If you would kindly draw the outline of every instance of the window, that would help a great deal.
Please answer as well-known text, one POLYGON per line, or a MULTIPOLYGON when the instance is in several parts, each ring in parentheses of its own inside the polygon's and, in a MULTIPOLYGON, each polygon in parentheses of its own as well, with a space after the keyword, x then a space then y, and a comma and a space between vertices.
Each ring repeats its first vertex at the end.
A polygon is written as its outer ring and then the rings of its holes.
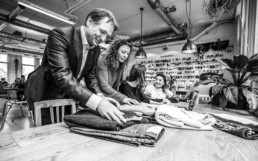
POLYGON ((5 78, 6 82, 7 80, 7 69, 8 71, 7 64, 7 55, 1 54, 0 55, 0 78, 5 78))
POLYGON ((40 66, 42 62, 42 58, 39 58, 39 64, 40 66))
POLYGON ((35 67, 34 65, 35 63, 34 58, 28 57, 22 57, 22 74, 25 76, 26 80, 29 73, 30 74, 33 70, 34 72, 35 67))
POLYGON ((258 52, 258 2, 256 5, 256 14, 255 18, 256 16, 255 29, 255 34, 254 35, 255 39, 255 43, 254 48, 255 46, 254 53, 255 54, 257 54, 258 52))

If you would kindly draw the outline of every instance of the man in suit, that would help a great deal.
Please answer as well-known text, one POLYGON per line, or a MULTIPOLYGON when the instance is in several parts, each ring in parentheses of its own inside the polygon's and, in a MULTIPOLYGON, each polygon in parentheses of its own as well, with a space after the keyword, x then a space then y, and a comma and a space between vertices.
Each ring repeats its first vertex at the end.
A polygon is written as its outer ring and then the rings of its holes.
POLYGON ((97 8, 90 12, 87 16, 83 25, 76 28, 71 27, 57 28, 51 31, 45 49, 41 65, 33 72, 29 76, 27 82, 27 86, 25 91, 25 95, 30 107, 33 111, 34 109, 33 103, 38 101, 54 99, 71 98, 81 104, 93 109, 100 113, 100 115, 108 119, 113 120, 121 124, 126 122, 120 111, 115 107, 120 105, 111 98, 101 97, 96 94, 93 87, 97 85, 95 75, 95 71, 99 54, 100 54, 99 44, 106 41, 112 34, 112 33, 118 29, 117 21, 111 12, 105 9, 97 8), (83 77, 87 87, 83 87, 80 83, 83 77))

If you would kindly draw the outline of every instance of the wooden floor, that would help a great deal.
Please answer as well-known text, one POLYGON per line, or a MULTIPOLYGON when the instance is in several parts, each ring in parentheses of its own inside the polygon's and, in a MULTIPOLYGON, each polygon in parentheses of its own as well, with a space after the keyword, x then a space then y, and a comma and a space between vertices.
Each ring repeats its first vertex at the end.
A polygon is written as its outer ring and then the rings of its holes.
POLYGON ((10 110, 7 116, 5 124, 3 130, 0 132, 2 133, 6 132, 15 131, 23 129, 27 129, 33 127, 34 127, 34 122, 32 118, 30 116, 28 110, 28 106, 26 105, 25 104, 22 108, 24 116, 23 117, 21 111, 19 107, 15 105, 13 105, 13 106, 10 110))

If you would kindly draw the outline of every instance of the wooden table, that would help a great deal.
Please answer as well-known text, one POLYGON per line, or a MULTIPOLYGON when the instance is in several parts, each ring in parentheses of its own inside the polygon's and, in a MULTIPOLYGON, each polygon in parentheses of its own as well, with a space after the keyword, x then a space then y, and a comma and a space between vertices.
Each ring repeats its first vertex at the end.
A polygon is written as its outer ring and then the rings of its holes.
POLYGON ((17 88, 11 87, 8 87, 4 88, 4 90, 9 91, 7 90, 20 91, 25 91, 25 88, 17 88))
MULTIPOLYGON (((215 129, 212 131, 200 131, 184 130, 167 128, 164 134, 158 142, 155 147, 144 147, 146 146, 135 147, 97 139, 77 134, 71 133, 64 123, 55 124, 7 133, 0 134, 0 161, 19 160, 23 161, 28 160, 35 160, 82 161, 98 161, 102 160, 109 161, 146 161, 150 160, 155 161, 191 161, 198 160, 206 161, 219 160, 223 161, 230 160, 237 160, 242 161, 246 160, 253 161, 258 161, 258 140, 246 140, 215 129)), ((209 106, 197 105, 196 111, 215 111, 209 106)), ((254 120, 258 120, 257 118, 249 116, 248 117, 254 120)))

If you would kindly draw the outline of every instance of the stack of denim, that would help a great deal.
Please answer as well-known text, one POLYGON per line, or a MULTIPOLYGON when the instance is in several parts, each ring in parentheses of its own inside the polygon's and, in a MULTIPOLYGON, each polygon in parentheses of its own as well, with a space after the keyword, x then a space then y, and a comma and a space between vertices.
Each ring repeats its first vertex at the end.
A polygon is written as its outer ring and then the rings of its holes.
MULTIPOLYGON (((152 120, 148 118, 144 117, 140 119, 128 121, 124 124, 119 124, 114 121, 106 119, 102 117, 96 112, 90 109, 87 109, 76 112, 78 113, 64 116, 64 122, 69 126, 71 131, 77 133, 83 134, 85 135, 103 139, 112 141, 136 146, 143 145, 150 146, 154 146, 156 142, 157 142, 164 132, 164 128, 158 125, 151 124, 152 120)), ((127 111, 121 111, 126 114, 123 117, 128 118, 136 117, 135 113, 127 111)))
POLYGON ((73 132, 102 139, 111 141, 130 145, 135 146, 145 145, 146 146, 154 146, 156 142, 160 139, 164 132, 164 128, 158 125, 150 124, 135 124, 119 131, 110 131, 91 129, 87 128, 73 127, 70 130, 73 132))

